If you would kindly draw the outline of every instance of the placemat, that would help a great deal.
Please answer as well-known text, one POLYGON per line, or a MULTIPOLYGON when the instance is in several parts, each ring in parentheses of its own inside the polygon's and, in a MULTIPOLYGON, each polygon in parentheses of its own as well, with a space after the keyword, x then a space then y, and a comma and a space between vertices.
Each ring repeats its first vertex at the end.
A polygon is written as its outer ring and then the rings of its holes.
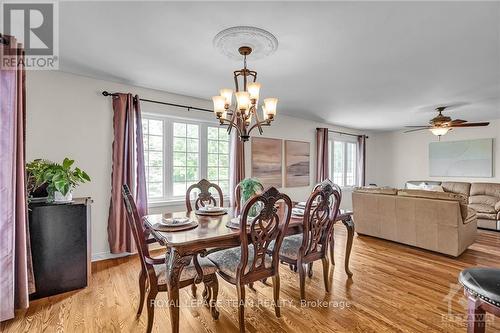
POLYGON ((190 223, 178 226, 169 226, 159 223, 154 224, 153 227, 154 230, 165 232, 172 232, 183 231, 193 229, 197 227, 199 222, 195 221, 191 221, 190 223))

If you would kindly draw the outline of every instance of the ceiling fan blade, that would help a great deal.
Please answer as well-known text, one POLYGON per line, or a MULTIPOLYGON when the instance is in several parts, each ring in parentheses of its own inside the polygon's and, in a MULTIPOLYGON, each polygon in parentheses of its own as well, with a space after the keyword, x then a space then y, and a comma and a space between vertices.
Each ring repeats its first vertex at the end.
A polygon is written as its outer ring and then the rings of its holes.
POLYGON ((488 126, 489 124, 489 122, 480 122, 476 123, 467 123, 451 125, 450 127, 475 127, 488 126))
POLYGON ((409 129, 411 130, 404 131, 404 133, 408 133, 424 130, 426 130, 432 127, 429 126, 427 127, 422 127, 414 129, 409 129))
POLYGON ((467 122, 466 120, 458 119, 454 119, 456 120, 452 120, 449 124, 450 125, 463 124, 467 122))
POLYGON ((416 125, 412 126, 405 126, 405 128, 428 128, 431 126, 425 125, 416 125))

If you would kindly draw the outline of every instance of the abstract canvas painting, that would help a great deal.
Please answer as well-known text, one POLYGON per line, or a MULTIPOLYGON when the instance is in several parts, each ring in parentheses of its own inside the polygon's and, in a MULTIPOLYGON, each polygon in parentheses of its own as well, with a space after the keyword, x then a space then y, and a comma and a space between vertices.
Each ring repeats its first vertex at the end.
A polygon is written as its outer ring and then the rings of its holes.
POLYGON ((252 137, 251 141, 252 163, 252 177, 257 178, 266 187, 271 186, 278 187, 282 187, 282 139, 272 139, 268 138, 252 137))
POLYGON ((285 177, 285 186, 288 187, 309 186, 310 182, 310 142, 304 142, 287 140, 285 143, 285 166, 286 170, 285 177))
POLYGON ((429 144, 429 166, 430 176, 445 177, 493 177, 493 139, 480 139, 476 140, 472 140, 445 142, 434 142, 429 144))

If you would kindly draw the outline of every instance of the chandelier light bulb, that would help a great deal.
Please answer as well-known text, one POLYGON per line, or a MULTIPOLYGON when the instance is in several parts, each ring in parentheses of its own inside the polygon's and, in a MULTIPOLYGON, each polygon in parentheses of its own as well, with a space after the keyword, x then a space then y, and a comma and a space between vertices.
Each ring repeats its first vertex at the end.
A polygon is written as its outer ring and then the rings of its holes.
POLYGON ((212 98, 214 106, 214 113, 216 114, 217 118, 220 118, 225 111, 225 98, 222 96, 213 96, 212 98))
POLYGON ((244 91, 240 91, 235 93, 237 101, 237 107, 240 112, 247 113, 245 112, 249 109, 250 103, 250 96, 248 92, 244 91))
POLYGON ((229 88, 224 88, 220 90, 220 95, 224 97, 225 101, 225 105, 228 107, 231 105, 232 101, 233 90, 229 88))
POLYGON ((276 110, 278 99, 276 98, 268 98, 264 99, 264 104, 265 110, 269 119, 273 119, 276 114, 276 110))
POLYGON ((259 98, 259 93, 261 85, 262 84, 255 82, 253 82, 248 84, 248 92, 252 101, 253 104, 256 104, 256 102, 259 98))

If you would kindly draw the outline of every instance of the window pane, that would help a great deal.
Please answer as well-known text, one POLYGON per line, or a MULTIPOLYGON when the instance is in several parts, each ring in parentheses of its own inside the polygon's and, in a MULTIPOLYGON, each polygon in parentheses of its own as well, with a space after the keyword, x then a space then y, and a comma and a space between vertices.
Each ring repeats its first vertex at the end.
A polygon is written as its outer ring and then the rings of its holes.
POLYGON ((219 132, 218 130, 219 136, 219 140, 224 141, 229 141, 229 136, 227 132, 227 129, 225 128, 219 128, 219 132))
POLYGON ((192 138, 198 138, 199 134, 198 135, 199 131, 198 129, 199 127, 198 125, 188 124, 187 127, 187 137, 192 138))
POLYGON ((219 166, 228 167, 229 165, 229 155, 221 154, 219 156, 219 166))
POLYGON ((218 179, 218 169, 213 167, 208 167, 207 170, 207 176, 209 180, 212 180, 217 181, 218 179))
POLYGON ((226 153, 228 150, 228 142, 222 141, 220 141, 219 144, 219 152, 222 153, 226 153))
POLYGON ((174 152, 173 155, 173 165, 176 166, 185 166, 186 164, 186 153, 176 152, 174 152))
POLYGON ((162 183, 149 183, 148 186, 148 197, 153 198, 157 198, 162 197, 162 183))
POLYGON ((173 181, 176 182, 185 182, 186 178, 186 168, 182 167, 174 167, 173 170, 173 181))
POLYGON ((186 137, 186 124, 184 123, 174 123, 173 126, 173 135, 176 136, 182 137, 186 137))
POLYGON ((333 179, 334 183, 339 184, 337 185, 343 186, 345 185, 344 180, 344 146, 345 142, 334 141, 333 154, 333 179))
POLYGON ((227 181, 221 181, 217 184, 220 186, 223 193, 228 193, 229 191, 229 182, 227 181))
POLYGON ((219 178, 220 180, 229 179, 229 177, 228 168, 219 168, 219 178))
POLYGON ((218 138, 218 128, 216 127, 208 127, 207 131, 208 133, 208 139, 215 140, 219 139, 218 138))
POLYGON ((151 166, 156 166, 161 167, 163 164, 163 153, 161 152, 149 152, 149 161, 148 165, 151 166))
POLYGON ((161 167, 149 167, 148 174, 148 181, 151 182, 157 182, 161 183, 163 180, 163 168, 161 167))
POLYGON ((149 120, 143 118, 142 121, 142 125, 143 135, 147 135, 148 133, 148 128, 149 120))
POLYGON ((186 139, 184 138, 174 137, 173 142, 173 150, 177 152, 182 152, 186 151, 186 139))
POLYGON ((217 166, 218 164, 218 155, 216 154, 208 154, 208 166, 217 166))
POLYGON ((198 144, 199 140, 197 139, 187 139, 187 151, 190 152, 198 152, 198 144))
POLYGON ((198 153, 188 153, 187 156, 187 166, 198 166, 198 153))
POLYGON ((208 153, 218 153, 218 141, 210 140, 208 140, 208 153))
POLYGON ((163 147, 163 137, 161 136, 148 136, 149 138, 149 142, 148 146, 147 146, 149 150, 160 151, 162 151, 163 147))
POLYGON ((196 181, 199 179, 198 172, 198 168, 196 167, 187 167, 186 170, 186 180, 191 182, 196 181))
POLYGON ((157 135, 162 136, 163 134, 163 121, 161 120, 154 120, 150 119, 149 122, 149 134, 152 135, 157 135))
POLYGON ((345 175, 346 180, 345 185, 348 186, 353 186, 355 185, 356 163, 356 144, 354 143, 346 143, 346 177, 345 175))

